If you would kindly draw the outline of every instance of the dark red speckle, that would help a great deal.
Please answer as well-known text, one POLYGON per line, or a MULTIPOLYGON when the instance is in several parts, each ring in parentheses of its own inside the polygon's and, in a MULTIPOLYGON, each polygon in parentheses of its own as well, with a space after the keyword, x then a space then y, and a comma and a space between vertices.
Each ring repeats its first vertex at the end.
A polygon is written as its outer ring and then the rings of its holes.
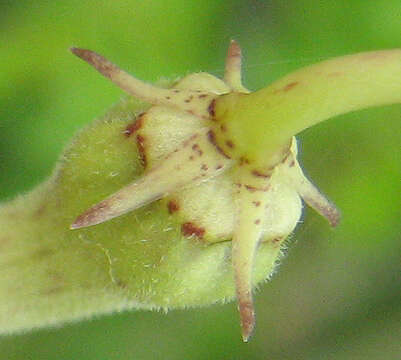
POLYGON ((190 97, 184 100, 186 103, 192 102, 190 101, 193 99, 193 95, 190 95, 192 96, 188 96, 190 97))
POLYGON ((299 83, 297 80, 296 82, 292 82, 288 84, 284 87, 283 86, 283 91, 285 92, 289 91, 299 84, 299 83))
POLYGON ((179 209, 179 204, 175 201, 174 200, 170 200, 167 205, 169 213, 171 214, 178 211, 179 209))
POLYGON ((145 139, 143 136, 139 135, 137 135, 136 138, 138 150, 141 162, 144 168, 145 167, 147 166, 147 162, 145 150, 145 139))
POLYGON ((234 148, 234 144, 231 140, 227 140, 226 143, 227 146, 231 148, 234 148))
POLYGON ((248 191, 253 192, 258 191, 259 189, 253 186, 249 185, 245 185, 245 187, 248 191))
POLYGON ((273 238, 271 241, 274 247, 275 247, 279 246, 282 240, 282 238, 280 237, 276 238, 273 238))
POLYGON ((203 152, 198 144, 194 144, 192 147, 193 150, 198 153, 199 156, 202 156, 203 154, 203 152))
POLYGON ((208 107, 208 111, 211 117, 214 118, 215 116, 215 103, 216 103, 215 99, 213 99, 208 107))
POLYGON ((265 192, 269 190, 270 186, 271 185, 264 186, 266 187, 261 187, 261 188, 250 185, 244 184, 246 185, 244 185, 246 189, 250 192, 262 191, 265 192))
POLYGON ((141 113, 132 124, 129 124, 126 128, 124 132, 124 134, 127 138, 129 137, 142 127, 145 113, 141 113))
POLYGON ((203 237, 205 233, 205 229, 201 227, 197 227, 196 225, 191 222, 185 222, 187 223, 183 223, 181 227, 181 230, 184 236, 189 236, 194 235, 200 238, 202 238, 203 237))
POLYGON ((259 177, 266 178, 266 179, 271 177, 271 175, 270 174, 266 174, 261 172, 257 170, 253 170, 252 173, 254 176, 259 177))
POLYGON ((250 163, 249 159, 245 158, 246 157, 241 156, 239 160, 239 165, 242 166, 246 164, 249 164, 250 163))
POLYGON ((219 153, 220 153, 227 158, 230 159, 231 157, 227 154, 224 151, 217 143, 215 134, 211 129, 208 133, 208 138, 209 142, 213 144, 215 146, 219 153))

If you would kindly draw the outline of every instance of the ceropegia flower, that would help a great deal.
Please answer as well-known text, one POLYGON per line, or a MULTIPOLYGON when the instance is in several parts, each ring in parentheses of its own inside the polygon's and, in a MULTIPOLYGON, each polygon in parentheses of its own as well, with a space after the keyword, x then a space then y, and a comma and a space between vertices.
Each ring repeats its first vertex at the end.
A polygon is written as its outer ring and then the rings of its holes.
POLYGON ((137 140, 145 168, 144 175, 92 207, 77 218, 70 228, 75 229, 96 225, 160 199, 164 198, 171 212, 181 220, 183 233, 209 243, 232 239, 232 257, 243 338, 247 342, 254 326, 255 318, 252 297, 254 256, 260 242, 271 242, 277 248, 294 229, 300 219, 303 200, 336 227, 339 220, 339 212, 305 176, 297 160, 297 145, 294 135, 316 123, 338 114, 370 106, 401 102, 401 83, 394 80, 401 78, 401 50, 369 52, 337 58, 310 66, 290 74, 259 91, 251 92, 244 87, 241 81, 241 52, 237 42, 231 41, 223 80, 206 73, 196 73, 187 76, 168 89, 147 84, 131 76, 101 56, 91 51, 75 48, 71 50, 130 94, 153 105, 149 110, 139 115, 128 134, 137 140))

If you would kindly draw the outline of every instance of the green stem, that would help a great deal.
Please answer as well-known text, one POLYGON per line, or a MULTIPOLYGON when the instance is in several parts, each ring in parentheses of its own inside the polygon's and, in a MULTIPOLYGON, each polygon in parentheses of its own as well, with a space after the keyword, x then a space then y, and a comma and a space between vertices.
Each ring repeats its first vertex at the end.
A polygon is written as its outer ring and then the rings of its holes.
POLYGON ((337 115, 364 108, 401 102, 401 49, 370 52, 336 58, 303 68, 288 75, 260 90, 249 94, 232 93, 217 99, 215 108, 216 116, 220 123, 224 123, 240 152, 246 153, 249 158, 254 159, 261 157, 265 160, 273 156, 281 148, 287 145, 292 136, 313 125, 337 115))

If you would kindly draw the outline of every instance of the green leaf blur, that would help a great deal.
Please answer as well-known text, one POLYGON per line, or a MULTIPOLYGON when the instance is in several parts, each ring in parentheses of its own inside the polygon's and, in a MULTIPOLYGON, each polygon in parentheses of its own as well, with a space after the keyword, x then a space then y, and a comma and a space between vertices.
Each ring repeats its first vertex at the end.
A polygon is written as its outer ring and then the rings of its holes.
MULTIPOLYGON (((401 105, 372 109, 339 117, 305 131, 301 136, 301 161, 308 174, 342 211, 344 221, 333 231, 314 213, 306 211, 304 222, 294 234, 289 253, 272 281, 264 285, 256 298, 258 330, 249 345, 241 342, 235 304, 168 313, 135 312, 118 314, 60 328, 0 338, 0 359, 309 359, 397 359, 401 353, 401 232, 400 175, 401 105)), ((330 57, 354 52, 401 47, 400 0, 375 1, 365 0, 312 1, 211 0, 129 1, 7 1, 0 2, 0 199, 5 200, 30 189, 49 175, 63 147, 75 132, 124 96, 121 91, 66 51, 73 45, 94 49, 141 79, 152 81, 200 70, 222 75, 225 53, 230 37, 238 40, 244 51, 245 86, 256 90, 294 69, 330 57)))

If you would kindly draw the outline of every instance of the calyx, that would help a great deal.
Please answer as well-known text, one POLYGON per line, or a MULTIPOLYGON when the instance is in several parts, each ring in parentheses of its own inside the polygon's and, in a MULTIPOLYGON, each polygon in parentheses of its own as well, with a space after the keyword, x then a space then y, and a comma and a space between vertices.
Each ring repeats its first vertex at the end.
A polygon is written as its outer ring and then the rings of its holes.
MULTIPOLYGON (((221 119, 216 111, 220 100, 229 94, 244 96, 250 92, 241 83, 241 52, 237 43, 232 40, 227 56, 224 79, 219 79, 207 73, 190 74, 170 89, 153 86, 136 79, 94 52, 76 48, 70 50, 86 61, 128 93, 153 105, 149 110, 139 116, 134 125, 135 137, 146 161, 144 175, 92 207, 77 218, 70 228, 75 229, 96 225, 134 210, 156 200, 162 199, 171 213, 176 213, 182 220, 184 234, 210 243, 232 239, 232 257, 243 338, 246 342, 254 329, 255 319, 252 297, 252 273, 255 253, 260 241, 270 241, 279 246, 294 229, 300 219, 302 210, 302 199, 335 226, 339 220, 339 214, 334 205, 329 202, 305 176, 297 160, 297 145, 295 137, 289 137, 283 146, 273 153, 269 153, 265 163, 253 160, 243 148, 237 149, 237 135, 230 133, 230 120, 225 112, 221 119)), ((265 155, 260 152, 259 159, 265 155)))

